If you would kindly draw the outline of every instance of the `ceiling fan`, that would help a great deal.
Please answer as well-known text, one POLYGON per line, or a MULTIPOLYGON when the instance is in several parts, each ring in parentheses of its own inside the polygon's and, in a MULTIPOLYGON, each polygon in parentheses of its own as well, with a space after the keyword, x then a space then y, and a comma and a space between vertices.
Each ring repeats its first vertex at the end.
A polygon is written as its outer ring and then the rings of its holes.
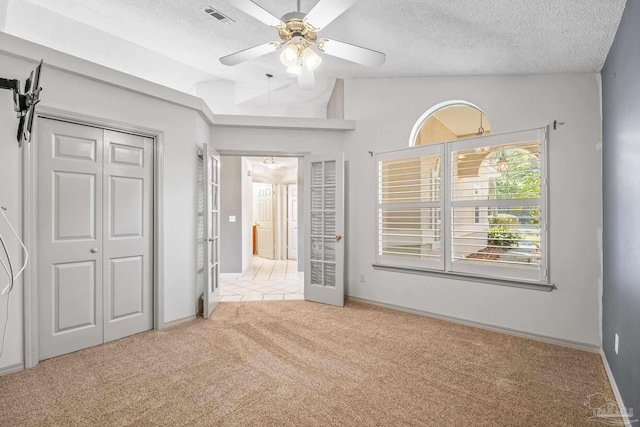
POLYGON ((232 66, 262 56, 282 48, 280 60, 287 68, 287 72, 297 76, 300 87, 307 90, 314 86, 315 80, 313 72, 320 64, 323 59, 312 49, 312 45, 320 52, 370 67, 377 67, 384 64, 386 57, 384 53, 354 45, 326 38, 318 38, 319 31, 325 27, 354 4, 356 0, 319 0, 308 14, 300 12, 300 0, 297 0, 297 11, 288 13, 279 19, 251 0, 226 0, 233 6, 275 29, 278 33, 281 41, 272 41, 237 52, 220 58, 220 62, 225 65, 232 66))

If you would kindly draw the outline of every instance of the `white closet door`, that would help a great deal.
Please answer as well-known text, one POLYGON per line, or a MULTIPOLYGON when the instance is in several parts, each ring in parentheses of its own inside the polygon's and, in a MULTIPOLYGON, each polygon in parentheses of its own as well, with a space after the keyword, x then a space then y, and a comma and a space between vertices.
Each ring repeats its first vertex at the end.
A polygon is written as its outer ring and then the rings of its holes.
POLYGON ((333 153, 324 155, 305 157, 305 268, 304 273, 305 281, 304 290, 305 300, 340 306, 344 306, 344 166, 343 153, 333 153))
POLYGON ((291 260, 298 260, 298 188, 297 184, 291 184, 287 186, 288 191, 287 208, 287 234, 288 242, 287 246, 288 250, 287 258, 291 260))
POLYGON ((103 343, 102 245, 103 241, 103 184, 102 169, 103 153, 102 146, 103 130, 40 118, 38 142, 38 229, 39 249, 38 253, 39 351, 41 360, 103 343))
POLYGON ((105 342, 151 329, 153 325, 153 270, 152 266, 153 250, 152 199, 153 191, 153 139, 112 131, 104 131, 104 178, 103 228, 104 236, 103 245, 104 249, 103 288, 105 316, 104 335, 105 342))
POLYGON ((274 195, 273 191, 274 185, 270 184, 261 184, 255 184, 258 189, 258 219, 257 223, 258 233, 257 239, 258 249, 258 256, 270 259, 275 259, 275 255, 274 202, 274 195))
POLYGON ((219 252, 220 248, 219 231, 220 222, 219 213, 219 193, 220 171, 220 159, 216 152, 204 144, 203 154, 205 165, 205 179, 204 181, 206 198, 205 203, 205 218, 204 222, 205 230, 205 241, 206 245, 205 256, 205 288, 203 296, 204 303, 203 318, 208 318, 216 307, 220 299, 219 282, 219 252))
POLYGON ((153 141, 147 138, 49 119, 40 119, 38 145, 38 247, 39 355, 41 360, 67 353, 153 328, 153 141))

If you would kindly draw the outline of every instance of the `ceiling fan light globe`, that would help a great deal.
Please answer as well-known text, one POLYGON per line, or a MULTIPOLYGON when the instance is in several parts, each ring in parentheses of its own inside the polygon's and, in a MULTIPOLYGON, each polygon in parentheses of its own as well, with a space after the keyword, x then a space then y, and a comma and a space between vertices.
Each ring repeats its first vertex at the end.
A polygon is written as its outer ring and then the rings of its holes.
POLYGON ((318 68, 322 62, 322 58, 314 51, 309 47, 303 52, 302 59, 305 67, 312 71, 318 68))
POLYGON ((298 51, 296 46, 289 44, 283 51, 280 56, 281 63, 287 67, 292 67, 296 65, 298 58, 298 51))

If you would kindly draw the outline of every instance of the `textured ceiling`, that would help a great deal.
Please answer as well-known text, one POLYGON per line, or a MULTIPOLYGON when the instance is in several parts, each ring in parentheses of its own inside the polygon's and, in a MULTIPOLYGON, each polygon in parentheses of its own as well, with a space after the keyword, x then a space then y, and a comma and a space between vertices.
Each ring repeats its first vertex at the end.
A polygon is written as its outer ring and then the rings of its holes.
MULTIPOLYGON (((326 102, 334 78, 564 73, 599 72, 616 33, 626 0, 360 0, 354 6, 321 31, 320 35, 387 53, 387 62, 380 68, 372 69, 325 55, 323 63, 316 73, 320 89, 309 95, 305 102, 326 102)), ((292 102, 302 95, 287 83, 296 81, 285 73, 276 53, 233 67, 222 66, 217 58, 255 45, 278 39, 276 31, 220 0, 8 0, 5 32, 184 91, 192 90, 195 84, 205 81, 223 80, 249 86, 265 80, 265 73, 275 74, 272 88, 283 94, 275 102, 292 102), (212 6, 233 19, 234 23, 224 25, 200 10, 205 6, 212 6)), ((278 17, 295 9, 296 0, 254 0, 278 17)), ((308 13, 317 0, 301 0, 301 10, 308 13)), ((242 102, 255 102, 256 94, 243 96, 242 102)))

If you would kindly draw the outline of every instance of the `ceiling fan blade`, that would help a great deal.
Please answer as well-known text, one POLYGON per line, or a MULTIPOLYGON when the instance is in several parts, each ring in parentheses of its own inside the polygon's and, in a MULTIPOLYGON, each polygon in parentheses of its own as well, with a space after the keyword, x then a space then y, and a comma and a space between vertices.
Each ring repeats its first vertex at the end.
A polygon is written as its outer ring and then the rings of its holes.
POLYGON ((279 19, 263 8, 259 5, 250 0, 227 0, 231 5, 244 12, 267 25, 274 27, 279 25, 283 22, 279 19))
POLYGON ((320 29, 325 27, 352 6, 357 0, 319 0, 318 2, 306 16, 307 22, 316 28, 320 29))
POLYGON ((272 52, 276 50, 280 47, 279 43, 273 42, 266 43, 256 46, 231 54, 220 58, 220 62, 225 65, 232 66, 236 65, 243 62, 259 57, 272 52))
POLYGON ((387 54, 369 49, 330 39, 322 39, 318 41, 317 46, 320 51, 330 55, 344 59, 353 62, 372 67, 378 67, 384 64, 387 54))
POLYGON ((298 82, 300 89, 305 90, 312 90, 315 86, 315 79, 314 72, 305 67, 302 67, 302 73, 298 77, 298 82))

